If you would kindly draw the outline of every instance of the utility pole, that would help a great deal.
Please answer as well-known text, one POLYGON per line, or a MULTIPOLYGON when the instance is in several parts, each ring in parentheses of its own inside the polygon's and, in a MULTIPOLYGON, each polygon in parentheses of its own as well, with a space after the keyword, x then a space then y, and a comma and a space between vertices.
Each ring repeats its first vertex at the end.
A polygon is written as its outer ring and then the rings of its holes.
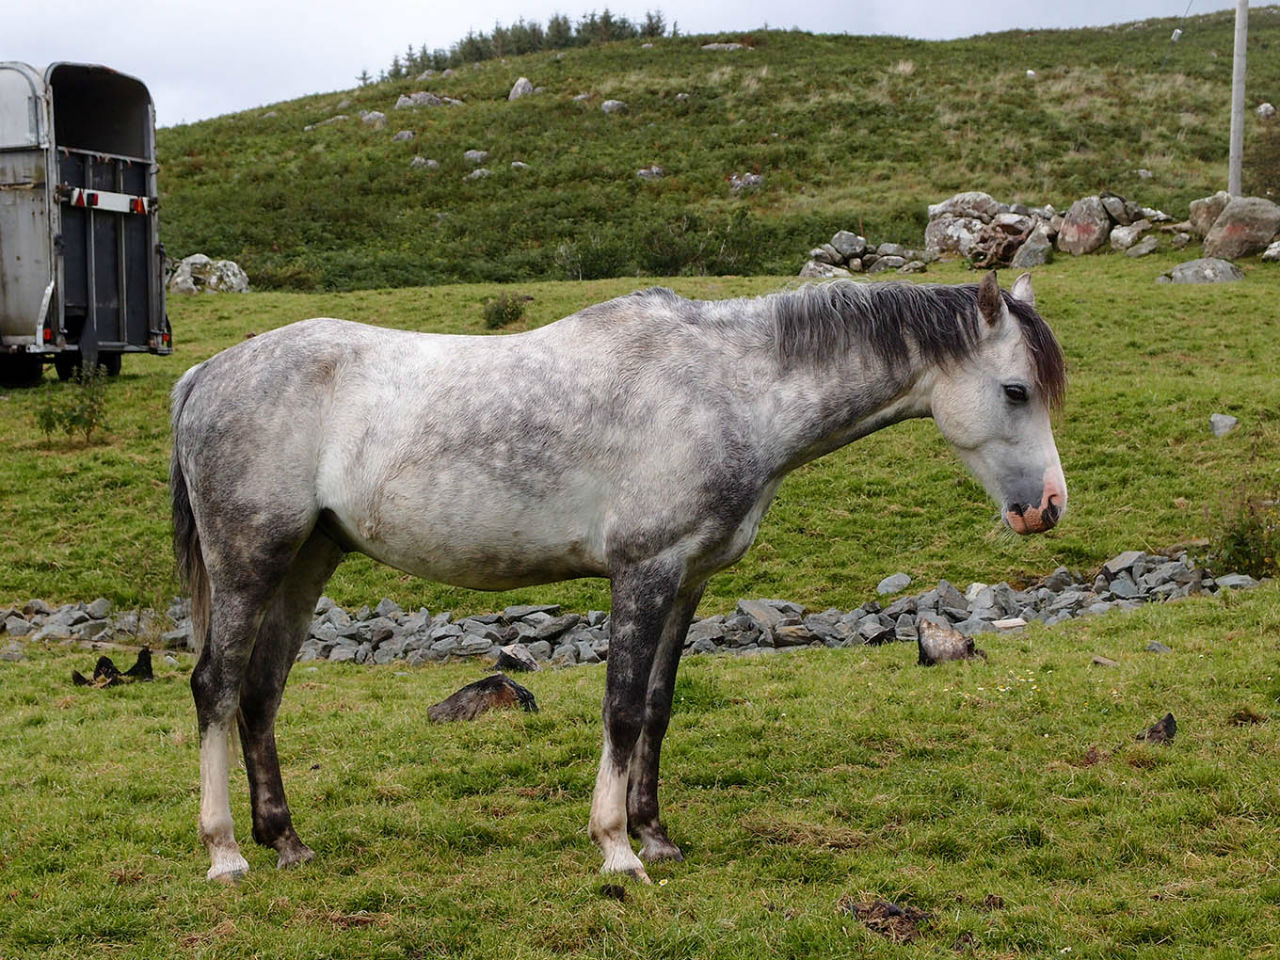
POLYGON ((1242 189, 1242 163, 1244 132, 1244 106, 1246 49, 1248 18, 1248 0, 1237 0, 1233 57, 1228 193, 1232 196, 1240 196, 1242 189))

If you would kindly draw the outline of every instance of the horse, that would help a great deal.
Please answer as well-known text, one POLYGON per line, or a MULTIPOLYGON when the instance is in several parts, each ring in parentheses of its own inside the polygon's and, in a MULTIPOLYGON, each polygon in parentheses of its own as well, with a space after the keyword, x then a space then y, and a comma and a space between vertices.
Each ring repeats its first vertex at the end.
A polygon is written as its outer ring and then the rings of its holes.
POLYGON ((210 857, 209 879, 236 880, 249 870, 235 839, 229 803, 228 751, 238 731, 249 781, 253 840, 276 851, 280 868, 314 857, 295 831, 279 768, 274 726, 287 675, 308 632, 316 601, 344 554, 355 550, 419 577, 472 588, 498 590, 593 575, 611 580, 611 632, 603 707, 603 747, 590 808, 589 833, 603 856, 602 871, 648 880, 643 862, 684 859, 658 814, 659 763, 683 641, 708 578, 746 553, 784 476, 801 465, 904 418, 931 416, 950 446, 998 504, 1007 527, 1023 535, 1053 528, 1067 507, 1067 489, 1049 422, 1065 393, 1064 354, 1035 305, 1029 274, 1003 292, 993 271, 975 285, 834 282, 753 298, 696 302, 657 287, 596 305, 536 330, 501 336, 432 335, 322 318, 302 321, 240 342, 188 370, 173 388, 171 478, 175 548, 180 576, 190 592, 198 660, 190 680, 201 733, 199 835, 210 857))

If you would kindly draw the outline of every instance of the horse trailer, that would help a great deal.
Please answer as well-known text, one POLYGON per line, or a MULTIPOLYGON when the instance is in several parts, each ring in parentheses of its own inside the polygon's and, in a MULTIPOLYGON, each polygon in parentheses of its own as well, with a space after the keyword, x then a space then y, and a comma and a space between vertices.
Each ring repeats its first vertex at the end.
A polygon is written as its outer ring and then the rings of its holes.
POLYGON ((143 82, 100 65, 59 62, 40 70, 19 62, 0 62, 0 381, 11 386, 38 382, 45 362, 52 361, 60 378, 70 377, 78 367, 102 365, 110 375, 119 372, 123 353, 172 353, 171 333, 165 310, 163 249, 158 238, 154 105, 143 82))

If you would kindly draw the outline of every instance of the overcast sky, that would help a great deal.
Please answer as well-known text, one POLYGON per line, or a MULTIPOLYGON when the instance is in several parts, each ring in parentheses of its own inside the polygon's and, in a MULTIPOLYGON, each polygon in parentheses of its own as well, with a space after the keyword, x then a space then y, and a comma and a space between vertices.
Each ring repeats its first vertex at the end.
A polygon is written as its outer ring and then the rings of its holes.
MULTIPOLYGON (((685 33, 796 27, 809 32, 905 35, 925 39, 947 39, 1006 29, 1098 25, 1163 16, 1182 16, 1188 0, 990 0, 981 4, 939 0, 634 0, 598 4, 587 0, 477 0, 445 3, 408 0, 230 0, 194 3, 183 0, 135 0, 114 4, 81 0, 53 0, 52 4, 7 2, 0 31, 0 59, 41 65, 60 60, 101 63, 144 80, 153 94, 160 126, 171 126, 315 93, 349 89, 364 68, 375 75, 408 45, 447 48, 471 30, 489 32, 496 21, 508 25, 520 18, 543 23, 557 11, 575 21, 594 8, 641 21, 647 9, 658 10, 685 33)), ((1226 0, 1191 0, 1192 16, 1231 6, 1226 0)))

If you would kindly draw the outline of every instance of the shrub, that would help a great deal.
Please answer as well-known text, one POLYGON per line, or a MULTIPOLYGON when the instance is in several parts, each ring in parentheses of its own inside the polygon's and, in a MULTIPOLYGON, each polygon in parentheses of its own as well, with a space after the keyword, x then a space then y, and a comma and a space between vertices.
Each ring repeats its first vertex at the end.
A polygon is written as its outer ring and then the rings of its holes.
POLYGON ((526 303, 533 298, 526 295, 504 293, 495 298, 488 300, 483 304, 482 311, 486 329, 497 329, 505 327, 522 320, 525 315, 526 303))
POLYGON ((1280 557, 1280 491, 1268 497, 1247 496, 1224 517, 1221 532, 1212 539, 1210 547, 1214 569, 1219 573, 1238 572, 1258 578, 1265 576, 1276 576, 1280 557))
POLYGON ((107 429, 105 412, 108 376, 105 367, 100 365, 91 370, 80 369, 73 380, 65 389, 53 390, 46 394, 34 413, 37 425, 45 435, 46 441, 50 441, 54 432, 60 429, 68 436, 81 432, 86 444, 90 442, 95 431, 107 429))

